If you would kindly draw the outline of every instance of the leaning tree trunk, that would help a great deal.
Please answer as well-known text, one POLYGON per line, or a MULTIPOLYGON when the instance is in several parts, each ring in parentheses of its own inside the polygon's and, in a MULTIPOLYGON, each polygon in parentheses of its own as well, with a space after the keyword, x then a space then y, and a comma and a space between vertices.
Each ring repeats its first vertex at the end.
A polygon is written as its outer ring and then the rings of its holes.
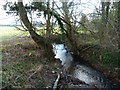
POLYGON ((19 8, 19 12, 20 18, 23 23, 28 30, 32 38, 38 45, 44 49, 47 55, 45 55, 49 57, 49 59, 53 59, 54 54, 53 54, 52 50, 52 46, 50 42, 48 42, 48 40, 43 37, 39 35, 35 32, 35 29, 30 22, 27 16, 27 11, 26 13, 25 9, 23 5, 23 2, 18 2, 19 8))

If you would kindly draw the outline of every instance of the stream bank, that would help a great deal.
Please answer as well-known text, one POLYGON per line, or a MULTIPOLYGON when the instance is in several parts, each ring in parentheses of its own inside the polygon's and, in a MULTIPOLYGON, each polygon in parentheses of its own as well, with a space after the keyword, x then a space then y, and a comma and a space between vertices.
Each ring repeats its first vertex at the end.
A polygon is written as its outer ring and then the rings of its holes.
MULTIPOLYGON (((62 65, 64 70, 62 70, 66 73, 68 73, 69 72, 72 77, 73 78, 78 79, 83 82, 87 85, 98 88, 116 88, 119 87, 110 80, 99 72, 89 66, 85 65, 85 63, 79 64, 81 63, 75 63, 76 59, 75 61, 75 58, 73 58, 73 53, 72 53, 68 51, 66 46, 63 44, 53 44, 53 50, 55 54, 55 58, 60 59, 62 65)), ((80 59, 79 61, 81 61, 80 59)))
MULTIPOLYGON (((4 45, 4 47, 2 47, 2 82, 3 88, 40 88, 52 88, 54 84, 57 77, 57 73, 55 72, 59 72, 61 75, 60 83, 57 85, 59 85, 58 88, 60 88, 64 85, 65 85, 64 87, 70 88, 87 87, 92 88, 96 88, 96 86, 91 86, 82 81, 79 80, 72 76, 73 75, 68 74, 60 73, 63 72, 63 67, 60 60, 56 59, 51 62, 44 56, 44 50, 40 49, 31 39, 30 37, 22 37, 24 38, 20 38, 11 42, 3 43, 4 45)), ((64 53, 68 50, 63 50, 64 52, 64 53)), ((75 67, 75 64, 71 64, 74 65, 75 67)), ((70 69, 71 70, 75 68, 70 69)), ((71 53, 67 54, 68 55, 71 53)), ((79 69, 79 66, 78 67, 79 69)))

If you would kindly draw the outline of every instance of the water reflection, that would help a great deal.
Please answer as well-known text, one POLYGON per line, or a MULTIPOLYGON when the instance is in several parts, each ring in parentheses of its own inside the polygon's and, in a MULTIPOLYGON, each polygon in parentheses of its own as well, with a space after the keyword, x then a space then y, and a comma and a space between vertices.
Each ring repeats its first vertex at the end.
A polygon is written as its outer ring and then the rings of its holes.
POLYGON ((91 69, 93 68, 88 67, 85 65, 77 65, 76 64, 75 69, 73 73, 73 76, 81 80, 90 85, 92 85, 98 87, 111 87, 112 83, 111 85, 111 82, 107 79, 101 74, 95 70, 91 69))
POLYGON ((53 51, 55 54, 55 58, 57 59, 61 59, 59 60, 63 63, 61 63, 66 71, 67 70, 68 70, 69 67, 72 67, 73 70, 72 70, 71 74, 75 77, 83 81, 88 84, 101 88, 102 86, 102 88, 107 87, 107 88, 112 87, 114 87, 113 83, 102 75, 102 74, 91 68, 85 65, 81 64, 76 64, 73 66, 71 66, 73 62, 73 58, 70 52, 68 52, 64 44, 53 44, 53 51))

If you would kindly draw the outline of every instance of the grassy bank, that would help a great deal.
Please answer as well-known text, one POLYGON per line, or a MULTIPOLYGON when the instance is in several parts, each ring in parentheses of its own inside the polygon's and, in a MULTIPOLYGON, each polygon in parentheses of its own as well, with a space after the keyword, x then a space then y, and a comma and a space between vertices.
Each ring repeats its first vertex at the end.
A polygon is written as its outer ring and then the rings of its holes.
POLYGON ((118 55, 119 57, 119 53, 115 50, 110 47, 105 48, 101 47, 95 47, 91 49, 86 52, 83 56, 87 62, 88 62, 95 68, 111 79, 111 80, 120 85, 120 66, 118 64, 119 60, 118 55))
POLYGON ((55 67, 59 67, 58 63, 56 61, 54 62, 50 62, 44 55, 45 52, 37 46, 34 42, 29 36, 27 32, 24 32, 16 30, 14 27, 0 27, 0 39, 2 46, 0 50, 2 53, 1 57, 2 61, 2 87, 5 88, 40 88, 44 87, 49 86, 53 83, 55 78, 56 78, 56 73, 52 73, 53 71, 57 71, 57 68, 55 67))

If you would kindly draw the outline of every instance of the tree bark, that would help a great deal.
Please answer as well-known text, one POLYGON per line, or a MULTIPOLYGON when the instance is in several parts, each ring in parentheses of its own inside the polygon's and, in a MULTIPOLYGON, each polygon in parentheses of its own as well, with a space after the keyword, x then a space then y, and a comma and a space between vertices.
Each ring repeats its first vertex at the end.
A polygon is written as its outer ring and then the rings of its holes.
POLYGON ((23 2, 18 2, 19 8, 19 12, 20 18, 23 23, 28 30, 32 38, 38 45, 44 49, 46 53, 49 58, 49 59, 53 59, 54 54, 53 54, 52 50, 52 46, 50 42, 48 42, 48 40, 43 37, 39 35, 35 32, 35 29, 30 22, 27 16, 27 11, 26 13, 25 9, 23 5, 23 2))
POLYGON ((50 8, 50 1, 48 0, 47 5, 47 26, 46 27, 47 31, 46 35, 47 33, 48 37, 50 37, 51 31, 50 18, 51 20, 50 8))
POLYGON ((110 2, 102 2, 102 22, 105 27, 107 23, 108 21, 108 17, 110 6, 110 2))

